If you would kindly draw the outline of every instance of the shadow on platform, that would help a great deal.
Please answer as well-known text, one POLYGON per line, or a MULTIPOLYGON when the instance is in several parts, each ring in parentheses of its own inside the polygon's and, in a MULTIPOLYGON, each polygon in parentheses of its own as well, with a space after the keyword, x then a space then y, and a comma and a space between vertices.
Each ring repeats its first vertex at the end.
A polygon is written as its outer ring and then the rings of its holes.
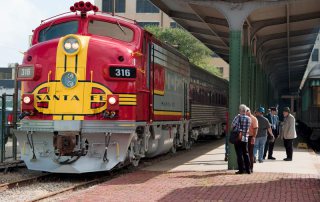
POLYGON ((227 168, 227 162, 224 161, 225 151, 224 145, 225 139, 221 139, 219 140, 212 140, 205 142, 199 143, 193 147, 190 151, 178 153, 177 155, 169 159, 144 168, 143 170, 154 171, 193 171, 197 170, 201 171, 224 170, 227 168))
MULTIPOLYGON (((193 147, 191 151, 183 152, 167 160, 162 161, 142 169, 149 171, 174 172, 193 171, 216 171, 227 170, 228 162, 224 162, 224 150, 225 152, 224 139, 220 140, 214 141, 196 145, 198 146, 193 147)), ((277 160, 271 160, 267 159, 262 163, 254 163, 254 172, 271 172, 311 174, 320 174, 320 156, 315 154, 312 150, 294 148, 293 161, 283 161, 286 156, 285 150, 281 139, 277 139, 273 155, 277 160)))

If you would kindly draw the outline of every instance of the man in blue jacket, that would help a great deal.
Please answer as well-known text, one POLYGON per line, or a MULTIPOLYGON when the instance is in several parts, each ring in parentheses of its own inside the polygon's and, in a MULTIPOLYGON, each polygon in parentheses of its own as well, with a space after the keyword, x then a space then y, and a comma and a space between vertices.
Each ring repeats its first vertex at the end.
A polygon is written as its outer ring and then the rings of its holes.
POLYGON ((274 157, 273 156, 273 152, 275 141, 278 137, 279 133, 279 118, 277 114, 277 108, 275 107, 270 107, 271 111, 266 117, 271 125, 272 132, 274 136, 274 139, 270 138, 269 137, 273 137, 272 136, 268 136, 268 138, 268 140, 266 141, 264 153, 263 159, 265 159, 268 152, 268 159, 275 160, 277 159, 274 157))

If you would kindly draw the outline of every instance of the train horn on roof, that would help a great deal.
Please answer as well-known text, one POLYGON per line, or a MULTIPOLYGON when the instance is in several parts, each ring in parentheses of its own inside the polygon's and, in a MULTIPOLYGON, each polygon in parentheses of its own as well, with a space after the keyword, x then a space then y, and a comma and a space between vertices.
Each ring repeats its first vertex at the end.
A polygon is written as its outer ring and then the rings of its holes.
POLYGON ((86 16, 86 12, 91 11, 97 12, 99 11, 98 7, 91 4, 91 2, 88 2, 84 3, 83 1, 79 1, 79 2, 74 3, 74 5, 70 7, 70 11, 73 12, 79 11, 81 12, 81 16, 85 17, 86 16))

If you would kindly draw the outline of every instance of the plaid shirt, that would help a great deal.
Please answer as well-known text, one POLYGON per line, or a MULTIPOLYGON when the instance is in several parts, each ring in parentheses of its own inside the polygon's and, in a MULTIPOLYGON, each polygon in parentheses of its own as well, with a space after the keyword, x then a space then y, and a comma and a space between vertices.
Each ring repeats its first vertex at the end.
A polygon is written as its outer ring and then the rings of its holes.
POLYGON ((236 129, 234 130, 241 131, 242 133, 242 142, 248 142, 248 138, 249 134, 248 132, 251 124, 251 118, 245 115, 242 115, 238 114, 234 119, 232 122, 232 127, 236 129), (240 126, 239 123, 239 118, 241 117, 240 122, 240 126))

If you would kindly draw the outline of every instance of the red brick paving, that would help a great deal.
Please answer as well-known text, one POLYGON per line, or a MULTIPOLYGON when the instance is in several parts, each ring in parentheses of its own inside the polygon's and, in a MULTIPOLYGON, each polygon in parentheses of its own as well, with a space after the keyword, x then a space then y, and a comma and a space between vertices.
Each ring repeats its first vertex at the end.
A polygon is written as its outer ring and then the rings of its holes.
POLYGON ((293 174, 277 173, 255 173, 251 175, 236 175, 232 172, 228 171, 214 172, 174 172, 170 173, 162 172, 136 171, 136 172, 124 175, 104 183, 85 190, 74 193, 66 201, 93 201, 97 202, 104 201, 137 201, 141 202, 148 201, 194 201, 198 202, 225 201, 262 201, 305 201, 307 202, 320 201, 320 175, 293 174))

